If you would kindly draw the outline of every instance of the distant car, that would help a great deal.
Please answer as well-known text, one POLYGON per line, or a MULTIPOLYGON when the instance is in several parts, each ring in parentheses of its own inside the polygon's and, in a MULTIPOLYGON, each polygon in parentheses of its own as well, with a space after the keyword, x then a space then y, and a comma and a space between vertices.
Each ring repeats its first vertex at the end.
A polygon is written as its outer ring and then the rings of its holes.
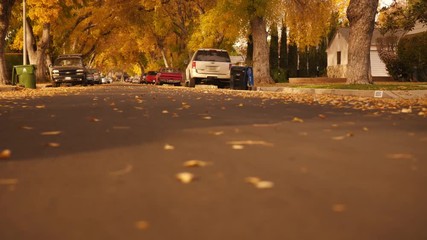
POLYGON ((108 77, 102 77, 101 79, 101 83, 104 84, 112 83, 113 82, 112 78, 108 77))
POLYGON ((145 80, 146 83, 151 84, 155 84, 157 75, 157 72, 155 71, 150 71, 148 72, 147 72, 145 80))
POLYGON ((131 83, 133 83, 140 84, 141 82, 141 78, 138 76, 133 76, 135 77, 131 77, 131 83))
POLYGON ((100 84, 101 82, 99 81, 101 81, 98 70, 96 69, 87 69, 87 73, 86 76, 88 84, 92 84, 90 85, 96 84, 100 84))
POLYGON ((168 84, 181 85, 181 82, 183 82, 183 75, 179 70, 172 68, 161 68, 157 74, 156 81, 156 85, 168 84))
POLYGON ((232 64, 228 53, 226 50, 218 49, 198 49, 194 54, 186 69, 186 73, 185 86, 192 87, 203 82, 213 84, 218 86, 229 85, 230 81, 230 71, 232 64))

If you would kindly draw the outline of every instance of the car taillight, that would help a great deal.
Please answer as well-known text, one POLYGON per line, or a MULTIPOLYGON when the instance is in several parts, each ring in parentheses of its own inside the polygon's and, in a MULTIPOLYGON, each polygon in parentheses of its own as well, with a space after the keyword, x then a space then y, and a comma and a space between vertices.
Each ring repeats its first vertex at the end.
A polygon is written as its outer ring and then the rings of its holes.
POLYGON ((196 62, 194 60, 192 63, 192 68, 196 68, 196 62))

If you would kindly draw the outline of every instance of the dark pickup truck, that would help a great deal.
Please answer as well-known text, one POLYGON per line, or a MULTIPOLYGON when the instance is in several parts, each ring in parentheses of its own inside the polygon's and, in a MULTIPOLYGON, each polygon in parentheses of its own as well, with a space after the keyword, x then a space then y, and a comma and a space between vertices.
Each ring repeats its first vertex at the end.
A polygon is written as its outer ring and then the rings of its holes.
POLYGON ((183 80, 183 75, 179 70, 172 68, 162 68, 157 74, 155 83, 158 85, 167 84, 173 84, 179 86, 183 80))
POLYGON ((52 67, 51 72, 51 79, 53 87, 57 87, 64 83, 73 84, 71 85, 81 84, 85 86, 87 85, 87 79, 86 77, 87 71, 83 63, 82 56, 79 54, 70 54, 66 55, 60 55, 55 61, 52 67))

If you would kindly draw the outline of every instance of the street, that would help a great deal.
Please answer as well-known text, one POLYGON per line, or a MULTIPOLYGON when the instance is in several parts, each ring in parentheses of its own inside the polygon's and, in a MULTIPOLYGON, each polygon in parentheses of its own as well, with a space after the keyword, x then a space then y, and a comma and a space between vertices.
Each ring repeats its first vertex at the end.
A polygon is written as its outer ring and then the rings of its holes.
POLYGON ((215 89, 136 85, 61 88, 62 94, 0 99, 0 151, 4 153, 0 161, 0 240, 90 239, 217 240, 379 240, 427 240, 427 149, 427 122, 425 116, 419 116, 414 108, 412 113, 399 112, 401 108, 391 110, 361 109, 365 104, 319 104, 316 99, 295 101, 285 95, 215 89))

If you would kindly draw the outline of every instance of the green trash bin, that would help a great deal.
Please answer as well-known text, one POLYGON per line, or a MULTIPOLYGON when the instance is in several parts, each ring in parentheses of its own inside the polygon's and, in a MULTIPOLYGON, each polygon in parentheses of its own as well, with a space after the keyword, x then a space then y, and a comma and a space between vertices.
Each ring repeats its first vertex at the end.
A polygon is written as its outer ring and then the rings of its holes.
POLYGON ((17 65, 13 67, 12 76, 12 84, 15 85, 22 85, 26 88, 29 88, 36 89, 36 85, 35 66, 33 65, 17 65))

